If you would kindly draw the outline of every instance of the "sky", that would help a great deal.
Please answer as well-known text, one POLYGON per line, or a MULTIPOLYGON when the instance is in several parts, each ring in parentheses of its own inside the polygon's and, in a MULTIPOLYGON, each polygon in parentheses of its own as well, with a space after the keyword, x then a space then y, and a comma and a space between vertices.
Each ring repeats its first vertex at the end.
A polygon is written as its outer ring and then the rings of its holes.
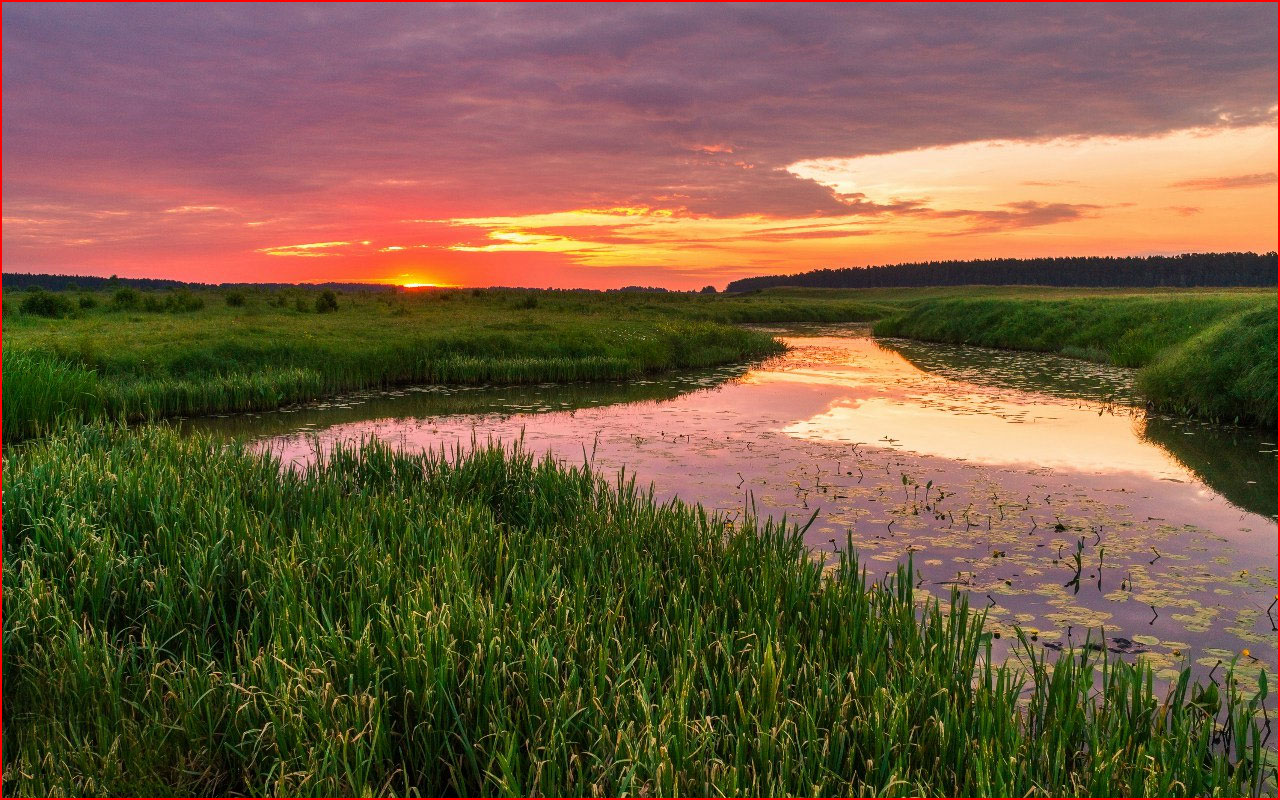
POLYGON ((690 289, 752 275, 935 259, 1277 249, 1277 8, 1274 3, 1219 4, 586 5, 5 5, 3 9, 3 271, 176 278, 197 281, 372 281, 406 284, 607 288, 635 284, 690 289))

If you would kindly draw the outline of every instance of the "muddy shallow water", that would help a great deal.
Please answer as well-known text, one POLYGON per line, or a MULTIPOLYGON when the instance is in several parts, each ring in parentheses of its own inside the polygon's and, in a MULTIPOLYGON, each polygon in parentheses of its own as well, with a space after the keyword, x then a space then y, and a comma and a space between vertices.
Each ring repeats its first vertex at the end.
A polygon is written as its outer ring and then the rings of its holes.
POLYGON ((1147 656, 1165 678, 1185 662, 1204 675, 1248 649, 1241 677, 1251 684, 1260 668, 1276 675, 1276 444, 1269 434, 1151 416, 1135 405, 1130 371, 1060 357, 871 338, 856 330, 791 328, 777 331, 792 349, 763 363, 629 383, 469 389, 430 387, 357 395, 280 412, 187 420, 184 427, 249 437, 291 462, 304 463, 335 442, 374 436, 404 448, 468 447, 473 440, 513 442, 612 474, 624 467, 663 499, 676 496, 737 518, 750 503, 758 512, 804 522, 817 512, 804 538, 819 557, 852 541, 871 574, 887 573, 910 555, 922 589, 947 600, 952 586, 961 588, 1007 642, 1017 624, 1051 649, 1104 634, 1109 651, 1147 656))

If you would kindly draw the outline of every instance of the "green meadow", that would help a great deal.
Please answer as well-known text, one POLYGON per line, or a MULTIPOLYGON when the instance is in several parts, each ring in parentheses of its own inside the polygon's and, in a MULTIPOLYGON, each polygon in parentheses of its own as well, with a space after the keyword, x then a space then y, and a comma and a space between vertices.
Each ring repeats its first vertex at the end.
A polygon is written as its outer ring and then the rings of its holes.
POLYGON ((611 379, 756 359, 781 350, 769 335, 737 323, 838 322, 874 324, 878 334, 1057 352, 1141 367, 1140 384, 1153 404, 1180 412, 1252 422, 1275 421, 1275 298, 1273 292, 1145 292, 968 288, 960 290, 776 290, 739 296, 452 290, 380 295, 254 290, 116 294, 14 293, 4 299, 4 793, 12 795, 1186 795, 1229 796, 1274 793, 1274 757, 1259 721, 1269 690, 1243 695, 1226 663, 1215 684, 1197 685, 1187 669, 1170 686, 1088 644, 1049 658, 1032 642, 1017 643, 1012 660, 992 659, 993 636, 958 595, 942 605, 916 598, 909 565, 887 582, 869 582, 851 550, 829 565, 811 559, 794 523, 728 520, 679 502, 660 503, 632 481, 491 446, 466 453, 398 453, 376 442, 334 451, 302 471, 234 442, 139 422, 172 416, 268 409, 348 390, 408 383, 559 383, 611 379))

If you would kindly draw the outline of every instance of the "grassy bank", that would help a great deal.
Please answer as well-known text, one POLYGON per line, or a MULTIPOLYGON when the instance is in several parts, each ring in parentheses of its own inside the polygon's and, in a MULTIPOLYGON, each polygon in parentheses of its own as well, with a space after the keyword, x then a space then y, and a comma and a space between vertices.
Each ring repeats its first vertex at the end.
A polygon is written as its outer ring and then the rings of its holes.
MULTIPOLYGON (((719 322, 700 305, 684 307, 677 313, 658 313, 644 303, 629 305, 605 295, 452 292, 400 296, 346 295, 332 313, 317 313, 312 303, 277 303, 275 294, 211 293, 199 303, 156 300, 154 313, 119 305, 106 295, 65 317, 45 317, 30 313, 5 314, 4 429, 9 438, 29 437, 63 423, 269 409, 338 392, 414 382, 463 384, 563 382, 627 378, 669 369, 709 366, 767 355, 781 349, 769 336, 719 322), (234 306, 223 301, 239 294, 234 306)), ((788 313, 785 304, 760 304, 759 318, 788 313)), ((823 311, 826 316, 861 316, 858 308, 823 311)))
POLYGON ((1275 293, 1268 290, 1176 293, 1097 294, 1081 297, 1061 296, 1045 299, 1023 296, 936 297, 925 299, 874 324, 878 335, 1014 349, 1055 352, 1142 369, 1137 384, 1141 393, 1156 409, 1221 421, 1264 426, 1276 425, 1277 338, 1275 293))
POLYGON ((1161 410, 1219 420, 1237 420, 1274 428, 1277 420, 1277 309, 1274 297, 1270 303, 1219 319, 1178 345, 1159 353, 1139 375, 1137 388, 1161 410))
POLYGON ((344 391, 418 382, 467 384, 557 382, 627 378, 668 369, 716 365, 765 355, 778 349, 768 337, 727 323, 876 322, 877 334, 997 347, 1055 352, 1144 368, 1139 384, 1147 399, 1165 411, 1266 426, 1276 422, 1275 293, 1266 291, 1159 291, 950 287, 946 288, 851 290, 778 289, 736 296, 645 293, 532 292, 508 290, 449 290, 400 294, 347 294, 336 297, 337 310, 320 313, 320 293, 297 290, 178 291, 124 294, 18 293, 4 301, 4 428, 10 439, 29 437, 64 422, 264 410, 344 391))
POLYGON ((629 485, 492 449, 458 457, 396 454, 378 445, 336 454, 304 473, 279 473, 278 462, 214 439, 91 427, 33 442, 6 455, 4 563, 4 789, 7 794, 557 794, 1232 795, 1257 793, 1263 779, 1254 700, 1177 683, 1168 698, 1153 695, 1150 672, 1079 653, 1035 664, 1025 678, 985 664, 981 617, 963 609, 917 614, 910 575, 869 587, 852 559, 827 572, 808 558, 800 538, 772 525, 730 527, 692 507, 656 504, 629 485))

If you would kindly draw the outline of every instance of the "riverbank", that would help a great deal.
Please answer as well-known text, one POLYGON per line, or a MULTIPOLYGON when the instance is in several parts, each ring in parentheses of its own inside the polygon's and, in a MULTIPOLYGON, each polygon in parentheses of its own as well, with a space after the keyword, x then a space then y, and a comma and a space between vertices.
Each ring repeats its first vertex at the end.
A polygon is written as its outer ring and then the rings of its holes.
POLYGON ((302 473, 213 436, 182 437, 163 427, 132 431, 92 426, 32 443, 5 456, 5 792, 11 794, 604 794, 1235 795, 1259 793, 1264 772, 1254 699, 1240 698, 1224 674, 1221 693, 1176 682, 1168 699, 1154 696, 1147 667, 1109 662, 1087 650, 1023 664, 1025 678, 988 664, 981 616, 957 607, 919 614, 910 574, 870 587, 850 555, 828 570, 810 558, 797 534, 770 523, 734 525, 678 502, 659 505, 632 485, 492 448, 457 457, 396 453, 378 444, 337 452, 302 473))
POLYGON ((339 295, 335 307, 319 311, 322 294, 305 290, 43 293, 44 303, 30 301, 30 291, 6 303, 4 430, 11 441, 37 435, 61 424, 267 410, 343 392, 418 382, 462 384, 563 382, 624 379, 674 369, 711 366, 767 356, 780 348, 768 336, 731 323, 874 322, 877 335, 1053 352, 1143 368, 1138 387, 1155 409, 1202 418, 1264 426, 1276 423, 1276 309, 1274 293, 1260 291, 1031 289, 1022 287, 840 290, 779 289, 740 295, 484 290, 339 295))
MULTIPOLYGON (((291 303, 281 294, 207 292, 178 303, 151 297, 159 311, 146 312, 134 304, 122 306, 110 295, 89 296, 92 306, 55 319, 28 313, 6 315, 4 431, 9 440, 31 437, 59 426, 103 419, 136 420, 277 408, 342 392, 410 383, 507 384, 625 379, 670 370, 712 366, 763 357, 782 350, 770 336, 718 321, 716 317, 790 315, 788 303, 751 304, 745 313, 735 306, 685 306, 675 315, 645 304, 627 304, 604 294, 457 292, 404 295, 342 295, 335 310, 318 314, 301 293, 291 303)), ((861 307, 837 304, 823 311, 825 317, 861 319, 867 316, 861 307)))
POLYGON ((1038 298, 1028 290, 1023 296, 949 296, 926 298, 875 323, 874 334, 941 342, 1056 353, 1140 369, 1136 385, 1143 398, 1156 410, 1230 423, 1273 428, 1277 419, 1277 305, 1274 291, 1209 291, 1146 293, 1120 293, 1038 298))

